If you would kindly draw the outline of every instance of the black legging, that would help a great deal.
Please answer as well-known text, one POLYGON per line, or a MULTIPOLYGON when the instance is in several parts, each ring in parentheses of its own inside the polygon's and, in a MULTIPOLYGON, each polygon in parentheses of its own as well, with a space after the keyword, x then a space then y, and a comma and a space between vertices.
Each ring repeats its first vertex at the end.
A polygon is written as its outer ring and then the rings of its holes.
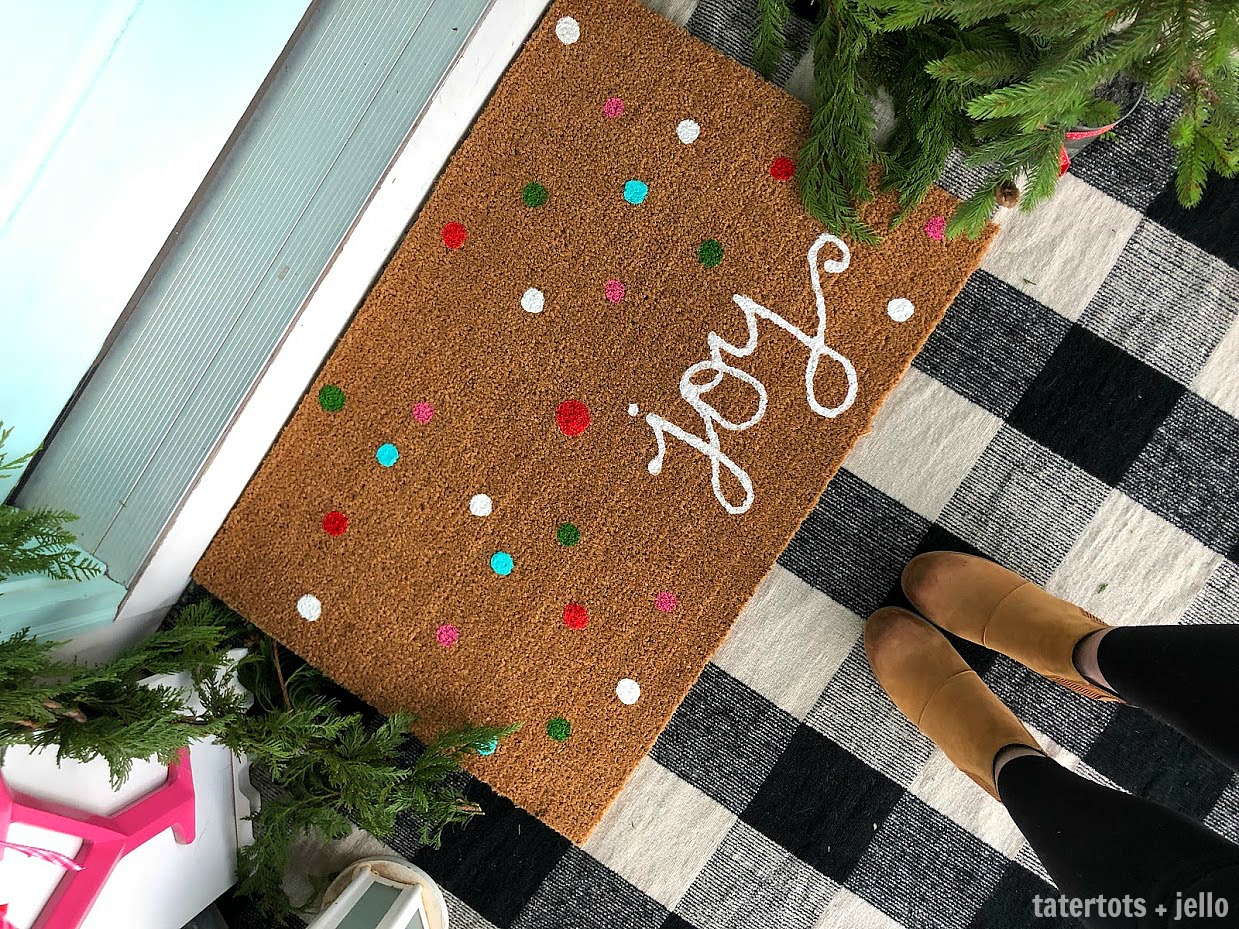
MULTIPOLYGON (((1239 848, 1194 820, 1152 802, 1106 788, 1070 772, 1044 756, 1020 756, 1003 765, 997 784, 1004 803, 1064 896, 1085 901, 1104 896, 1116 908, 1126 898, 1132 901, 1121 913, 1091 911, 1079 917, 1089 927, 1239 927, 1239 848), (1209 917, 1179 918, 1179 900, 1204 894, 1226 902, 1229 914, 1219 919, 1220 903, 1209 917), (1145 903, 1142 917, 1135 903, 1137 898, 1145 903)), ((1239 625, 1121 627, 1103 637, 1098 650, 1098 665, 1118 695, 1182 732, 1232 768, 1239 771, 1239 625)))

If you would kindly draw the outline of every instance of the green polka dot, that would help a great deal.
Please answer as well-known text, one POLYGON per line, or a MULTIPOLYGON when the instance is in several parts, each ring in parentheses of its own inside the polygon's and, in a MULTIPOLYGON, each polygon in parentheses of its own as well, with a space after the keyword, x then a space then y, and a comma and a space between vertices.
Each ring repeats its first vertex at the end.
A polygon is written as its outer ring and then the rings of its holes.
POLYGON ((548 201, 549 193, 546 187, 539 183, 535 182, 529 182, 522 190, 522 199, 525 204, 532 208, 540 207, 548 201))
POLYGON ((318 402, 323 410, 329 412, 336 412, 342 409, 345 404, 345 393, 341 388, 335 385, 329 384, 323 386, 318 393, 318 402))
POLYGON ((555 717, 548 722, 546 727, 547 735, 553 740, 559 742, 563 742, 567 740, 571 733, 571 724, 565 719, 561 717, 555 717))
POLYGON ((572 523, 565 522, 558 526, 556 536, 559 544, 568 547, 577 545, 580 541, 581 535, 580 530, 572 523))
POLYGON ((720 242, 714 239, 707 239, 700 244, 698 251, 698 258, 700 262, 704 267, 711 268, 718 266, 721 262, 723 257, 723 248, 720 242))

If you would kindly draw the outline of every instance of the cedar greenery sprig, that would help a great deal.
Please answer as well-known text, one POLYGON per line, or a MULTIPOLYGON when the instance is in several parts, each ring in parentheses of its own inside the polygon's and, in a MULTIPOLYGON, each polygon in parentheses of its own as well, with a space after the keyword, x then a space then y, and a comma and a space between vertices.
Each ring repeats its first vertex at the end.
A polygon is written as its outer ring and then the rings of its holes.
MULTIPOLYGON (((871 161, 882 169, 881 188, 898 192, 897 223, 922 201, 953 149, 961 150, 969 166, 983 168, 985 179, 954 212, 946 234, 978 236, 998 204, 1008 200, 1017 181, 1023 186, 1018 206, 1028 212, 1054 194, 1058 182, 1060 150, 1067 132, 1080 126, 1107 126, 1121 114, 1103 90, 1118 80, 1135 81, 1153 101, 1175 98, 1180 111, 1168 135, 1177 157, 1173 166, 1177 196, 1187 208, 1199 202, 1210 173, 1232 178, 1239 168, 1239 5, 1230 0, 817 0, 817 22, 812 41, 816 97, 809 137, 802 150, 798 178, 806 209, 831 229, 871 243, 878 235, 859 218, 859 208, 873 196, 865 179, 871 161), (876 151, 869 108, 879 86, 889 92, 895 109, 896 129, 885 152, 876 151)), ((786 0, 758 0, 759 25, 754 38, 757 66, 768 76, 782 56, 782 29, 790 12, 786 0)))
POLYGON ((276 789, 252 817, 256 841, 238 854, 239 889, 273 925, 285 922, 294 909, 281 884, 294 842, 304 834, 341 839, 355 825, 388 839, 400 818, 409 817, 425 843, 438 845, 445 827, 466 822, 482 811, 465 797, 456 776, 464 759, 510 735, 516 727, 476 726, 445 733, 420 752, 408 729, 413 717, 399 712, 383 720, 360 707, 345 709, 352 699, 324 676, 214 600, 204 599, 183 608, 175 621, 105 664, 90 668, 56 659, 57 643, 38 640, 24 630, 0 642, 0 761, 5 748, 19 745, 56 750, 58 759, 106 760, 115 787, 126 779, 135 760, 154 758, 166 763, 193 740, 211 738, 251 760, 276 789), (188 671, 192 683, 188 690, 140 683, 150 675, 188 671), (250 650, 235 664, 227 652, 238 645, 250 650), (244 692, 226 683, 230 672, 247 688, 244 692))
MULTIPOLYGON (((12 576, 40 574, 59 580, 83 580, 99 575, 101 568, 97 561, 73 547, 76 538, 64 525, 77 519, 73 513, 45 508, 27 511, 0 503, 0 581, 12 576)), ((16 475, 32 460, 38 449, 14 458, 7 457, 3 448, 14 430, 0 421, 0 480, 16 475)))

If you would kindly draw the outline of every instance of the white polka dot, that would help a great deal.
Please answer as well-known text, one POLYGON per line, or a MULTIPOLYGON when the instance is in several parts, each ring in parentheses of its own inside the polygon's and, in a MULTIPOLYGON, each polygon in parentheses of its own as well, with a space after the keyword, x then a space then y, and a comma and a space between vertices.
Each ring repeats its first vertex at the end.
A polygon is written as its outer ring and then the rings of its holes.
POLYGON ((316 621, 321 616, 322 608, 321 601, 315 596, 311 594, 306 594, 299 598, 296 604, 297 611, 301 617, 308 621, 316 621))
POLYGON ((632 705, 636 703, 640 697, 641 690, 639 684, 634 680, 626 678, 619 681, 616 687, 616 696, 623 703, 627 705, 632 705))
POLYGON ((524 293, 520 302, 523 309, 528 312, 536 314, 542 312, 544 305, 544 294, 539 288, 529 288, 524 293))
POLYGON ((905 298, 895 298, 888 302, 887 309, 887 313, 890 318, 897 322, 903 322, 908 320, 914 313, 914 306, 912 302, 905 298))
POLYGON ((637 416, 639 412, 639 406, 635 403, 630 403, 627 409, 628 415, 633 417, 637 416))
POLYGON ((558 20, 555 27, 555 34, 562 43, 566 45, 570 45, 578 41, 580 37, 580 25, 578 21, 572 17, 566 16, 558 20))
POLYGON ((701 129, 700 125, 694 120, 690 119, 684 119, 676 126, 676 133, 679 140, 686 145, 695 142, 700 135, 701 129))
POLYGON ((493 507, 493 501, 489 496, 483 493, 479 493, 471 497, 469 504, 469 510, 472 515, 479 517, 485 517, 491 514, 493 507))

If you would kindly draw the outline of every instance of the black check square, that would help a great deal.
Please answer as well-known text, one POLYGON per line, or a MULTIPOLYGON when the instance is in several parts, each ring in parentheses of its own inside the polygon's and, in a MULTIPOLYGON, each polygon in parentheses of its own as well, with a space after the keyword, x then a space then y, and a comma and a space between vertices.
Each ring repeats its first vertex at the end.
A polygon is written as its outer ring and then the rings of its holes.
POLYGON ((873 824, 881 824, 907 791, 814 730, 803 724, 740 819, 840 884, 846 881, 873 838, 873 824))
POLYGON ((798 721, 757 692, 713 664, 709 663, 650 752, 653 759, 735 813, 741 812, 749 803, 797 730, 798 721))
POLYGON ((904 795, 884 820, 875 820, 876 833, 847 883, 848 889, 865 899, 906 927, 966 927, 975 917, 1001 879, 1010 859, 912 794, 904 795))
POLYGON ((1197 819, 1202 819, 1211 812, 1231 781, 1233 773, 1184 736, 1142 711, 1132 707, 1120 705, 1104 730, 1082 757, 1086 764, 1133 794, 1150 799, 1197 819))
POLYGON ((549 926, 558 929, 585 929, 596 926, 606 926, 610 929, 659 929, 666 919, 668 910, 579 848, 571 848, 560 860, 528 903, 514 924, 514 929, 544 929, 549 926))
POLYGON ((1122 490, 1135 500, 1193 536, 1217 552, 1227 553, 1239 543, 1239 421, 1189 391, 1181 399, 1135 462, 1122 484, 1122 490))
POLYGON ((983 269, 972 275, 914 362, 915 366, 986 410, 1001 417, 1009 416, 1072 325, 1066 319, 983 269))
POLYGON ((865 482, 845 469, 841 469, 780 557, 778 563, 863 618, 880 606, 928 525, 926 519, 865 482))
POLYGON ((1235 218, 1239 213, 1239 180, 1211 176, 1200 202, 1188 211, 1179 204, 1174 185, 1169 183, 1149 206, 1148 217, 1172 232, 1234 267, 1239 269, 1239 232, 1235 218))
POLYGON ((512 926, 525 906, 572 846, 568 840, 479 781, 471 779, 464 796, 481 806, 484 815, 474 818, 466 824, 446 831, 441 849, 426 847, 409 856, 412 861, 432 874, 437 882, 470 905, 481 915, 502 929, 512 926))
POLYGON ((1072 327, 1010 416, 1009 424, 1107 484, 1117 485, 1184 392, 1183 386, 1081 326, 1072 327))

